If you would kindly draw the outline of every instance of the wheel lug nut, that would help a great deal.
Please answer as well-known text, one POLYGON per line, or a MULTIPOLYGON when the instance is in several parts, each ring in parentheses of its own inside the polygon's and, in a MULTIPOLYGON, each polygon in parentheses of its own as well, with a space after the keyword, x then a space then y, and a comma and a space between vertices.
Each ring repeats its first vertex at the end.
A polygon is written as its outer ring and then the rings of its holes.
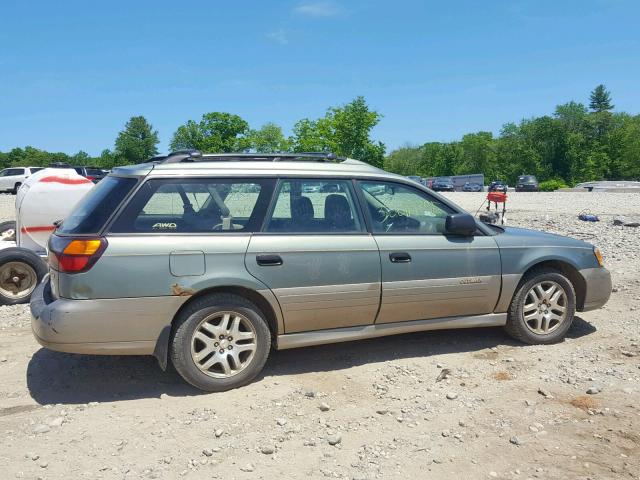
POLYGON ((230 337, 226 338, 230 341, 232 341, 233 340, 232 336, 228 336, 230 337))
POLYGON ((219 352, 221 354, 225 353, 224 352, 224 349, 220 349, 219 352))
POLYGON ((232 350, 233 348, 233 347, 231 344, 228 348, 228 350, 232 350))
POLYGON ((214 347, 218 347, 219 345, 218 341, 217 343, 216 341, 214 344, 214 347))

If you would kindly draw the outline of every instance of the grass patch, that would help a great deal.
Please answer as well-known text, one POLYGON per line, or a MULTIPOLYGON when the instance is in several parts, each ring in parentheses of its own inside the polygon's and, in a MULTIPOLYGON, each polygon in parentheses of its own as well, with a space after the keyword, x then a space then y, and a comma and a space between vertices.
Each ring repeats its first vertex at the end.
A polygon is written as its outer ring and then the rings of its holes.
POLYGON ((586 395, 582 395, 574 398, 575 399, 570 400, 570 404, 575 407, 586 411, 587 410, 597 408, 601 405, 596 399, 591 396, 586 395))
POLYGON ((511 374, 505 371, 497 371, 499 372, 495 372, 492 374, 492 378, 499 381, 503 381, 512 380, 513 378, 511 374))

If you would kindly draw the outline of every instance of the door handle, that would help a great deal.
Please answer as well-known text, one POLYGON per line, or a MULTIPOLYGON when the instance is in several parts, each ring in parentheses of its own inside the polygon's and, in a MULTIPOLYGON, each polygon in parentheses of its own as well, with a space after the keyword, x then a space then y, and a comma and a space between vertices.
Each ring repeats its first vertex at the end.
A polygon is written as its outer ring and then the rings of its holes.
POLYGON ((412 259, 409 253, 405 252, 394 252, 389 254, 389 258, 392 263, 407 263, 411 262, 412 259))
POLYGON ((257 255, 256 260, 257 264, 261 266, 279 266, 283 264, 282 258, 279 255, 265 254, 263 255, 257 255))

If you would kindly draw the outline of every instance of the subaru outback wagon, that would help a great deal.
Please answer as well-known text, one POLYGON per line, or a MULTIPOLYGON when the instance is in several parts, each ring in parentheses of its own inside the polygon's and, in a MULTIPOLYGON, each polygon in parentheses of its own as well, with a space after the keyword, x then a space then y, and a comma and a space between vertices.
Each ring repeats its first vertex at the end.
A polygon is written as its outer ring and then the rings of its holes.
POLYGON ((271 348, 283 349, 429 330, 503 325, 509 334, 525 343, 548 344, 562 340, 577 312, 598 308, 608 301, 612 283, 598 250, 582 241, 534 231, 483 224, 445 198, 412 181, 357 161, 323 154, 229 154, 203 155, 198 152, 178 152, 150 163, 116 169, 90 192, 49 239, 50 274, 34 292, 31 306, 33 331, 38 342, 50 349, 71 353, 154 355, 164 369, 170 361, 186 381, 205 391, 222 391, 248 383, 262 370, 271 348))

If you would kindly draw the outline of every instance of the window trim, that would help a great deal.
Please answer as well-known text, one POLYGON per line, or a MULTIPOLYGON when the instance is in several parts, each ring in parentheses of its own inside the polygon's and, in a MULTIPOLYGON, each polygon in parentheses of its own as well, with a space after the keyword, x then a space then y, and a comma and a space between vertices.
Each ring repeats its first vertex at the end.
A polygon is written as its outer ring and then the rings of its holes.
POLYGON ((278 176, 269 206, 263 218, 263 222, 259 231, 253 233, 254 235, 293 236, 370 236, 370 231, 362 211, 362 206, 352 177, 342 176, 331 177, 303 176, 295 176, 278 176), (351 190, 354 212, 358 217, 361 227, 360 231, 344 232, 274 232, 266 231, 267 224, 276 206, 282 183, 289 181, 330 182, 332 181, 345 183, 351 190))
POLYGON ((273 195, 273 190, 269 192, 268 188, 273 188, 276 179, 272 177, 262 176, 233 176, 214 175, 210 176, 192 176, 188 177, 172 176, 166 176, 142 177, 142 179, 123 202, 106 224, 100 235, 105 236, 121 237, 140 236, 174 236, 178 237, 191 236, 249 236, 259 232, 258 227, 261 227, 264 220, 264 212, 262 219, 257 221, 258 226, 252 231, 221 231, 199 232, 116 232, 111 231, 113 226, 135 198, 140 190, 150 181, 162 180, 166 182, 171 181, 175 183, 186 182, 197 183, 205 182, 209 180, 230 183, 237 181, 238 183, 263 182, 263 186, 266 190, 270 199, 273 195))
MULTIPOLYGON (((443 233, 411 232, 377 232, 373 230, 373 222, 366 198, 364 196, 364 189, 361 184, 364 183, 376 183, 374 182, 389 184, 402 187, 415 192, 420 196, 428 198, 444 206, 451 211, 449 214, 462 213, 467 213, 464 211, 461 212, 454 208, 446 202, 444 202, 428 191, 423 190, 407 183, 395 181, 391 179, 375 178, 364 178, 360 177, 353 180, 357 187, 357 192, 362 205, 362 209, 367 219, 368 231, 375 236, 425 236, 460 237, 460 235, 443 233)), ((473 236, 484 236, 484 233, 477 228, 473 236)))

